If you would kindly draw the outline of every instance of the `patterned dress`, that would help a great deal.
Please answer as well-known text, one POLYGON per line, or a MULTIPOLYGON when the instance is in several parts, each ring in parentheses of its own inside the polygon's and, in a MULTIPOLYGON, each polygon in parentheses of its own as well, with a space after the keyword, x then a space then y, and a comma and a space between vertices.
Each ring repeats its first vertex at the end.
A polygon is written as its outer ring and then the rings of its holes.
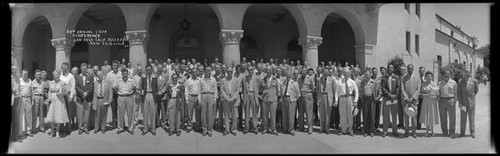
POLYGON ((423 99, 421 109, 420 121, 426 125, 426 126, 435 125, 439 124, 438 108, 437 101, 437 97, 439 93, 439 86, 434 82, 426 83, 425 81, 422 87, 423 99))
POLYGON ((61 94, 57 95, 57 93, 62 92, 69 92, 69 86, 65 83, 62 81, 57 82, 53 81, 52 80, 49 84, 49 93, 48 97, 51 102, 51 103, 47 112, 47 117, 46 115, 45 122, 48 123, 65 123, 69 122, 68 114, 67 113, 66 106, 64 98, 64 94, 61 94))

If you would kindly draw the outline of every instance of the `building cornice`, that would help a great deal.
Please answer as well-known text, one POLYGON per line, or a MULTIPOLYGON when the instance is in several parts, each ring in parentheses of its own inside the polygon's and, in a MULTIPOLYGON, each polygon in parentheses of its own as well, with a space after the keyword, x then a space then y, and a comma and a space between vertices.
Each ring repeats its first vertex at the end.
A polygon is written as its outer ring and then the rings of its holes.
POLYGON ((437 14, 435 14, 436 16, 437 17, 442 20, 449 24, 450 25, 454 28, 461 32, 463 34, 467 37, 472 40, 472 37, 471 37, 466 33, 460 29, 450 22, 441 16, 437 14))
POLYGON ((464 46, 469 48, 472 49, 473 53, 476 52, 476 53, 480 53, 484 55, 484 53, 480 52, 472 47, 457 39, 438 29, 436 27, 435 31, 436 29, 436 32, 438 32, 446 36, 451 39, 452 39, 456 42, 463 44, 464 46))

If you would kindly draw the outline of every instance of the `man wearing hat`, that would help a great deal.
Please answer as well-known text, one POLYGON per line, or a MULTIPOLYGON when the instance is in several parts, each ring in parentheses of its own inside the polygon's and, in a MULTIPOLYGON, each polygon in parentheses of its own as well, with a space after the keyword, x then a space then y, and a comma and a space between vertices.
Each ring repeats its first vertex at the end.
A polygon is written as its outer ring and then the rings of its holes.
POLYGON ((405 112, 405 136, 408 137, 409 133, 409 120, 411 120, 412 128, 411 127, 413 137, 416 138, 416 125, 417 123, 416 116, 418 101, 418 97, 420 93, 421 82, 420 81, 419 77, 413 75, 414 68, 412 64, 408 64, 407 66, 408 70, 407 74, 403 76, 402 81, 402 92, 401 90, 402 96, 402 104, 404 108, 405 112))

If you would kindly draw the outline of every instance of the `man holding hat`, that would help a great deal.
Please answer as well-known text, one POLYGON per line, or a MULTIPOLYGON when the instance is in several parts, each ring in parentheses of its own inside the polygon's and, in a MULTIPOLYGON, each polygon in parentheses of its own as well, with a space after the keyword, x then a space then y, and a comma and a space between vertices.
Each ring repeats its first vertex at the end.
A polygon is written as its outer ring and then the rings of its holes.
POLYGON ((401 90, 402 88, 402 104, 404 108, 405 112, 404 116, 405 122, 405 136, 408 137, 409 133, 409 120, 411 119, 412 129, 411 127, 413 137, 416 138, 416 126, 417 122, 416 115, 418 103, 418 97, 420 93, 421 82, 419 77, 413 75, 414 68, 412 64, 408 64, 407 66, 408 70, 407 74, 403 76, 402 81, 401 90))
POLYGON ((457 92, 459 104, 460 110, 461 108, 460 127, 460 135, 461 137, 465 136, 465 132, 466 128, 467 118, 469 118, 469 124, 471 136, 473 138, 475 138, 475 97, 478 92, 478 87, 479 83, 476 79, 472 78, 470 74, 470 70, 466 69, 463 78, 459 81, 458 86, 457 92))
POLYGON ((352 111, 353 107, 357 106, 357 103, 359 94, 358 87, 355 81, 351 79, 349 69, 343 68, 342 76, 344 77, 338 81, 338 85, 336 87, 335 98, 335 102, 333 105, 339 107, 340 121, 340 126, 343 134, 347 133, 354 137, 353 129, 352 128, 353 124, 353 120, 352 111))

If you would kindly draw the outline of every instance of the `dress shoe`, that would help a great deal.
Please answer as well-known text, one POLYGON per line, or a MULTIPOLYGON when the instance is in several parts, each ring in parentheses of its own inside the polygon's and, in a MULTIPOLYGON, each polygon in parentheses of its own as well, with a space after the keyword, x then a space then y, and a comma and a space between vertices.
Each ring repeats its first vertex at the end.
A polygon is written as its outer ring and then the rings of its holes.
POLYGON ((314 131, 309 131, 308 133, 310 136, 313 132, 314 131))
POLYGON ((417 137, 416 133, 414 133, 411 135, 415 138, 417 138, 417 137))
POLYGON ((155 135, 156 135, 156 132, 155 131, 151 131, 152 134, 155 135))
POLYGON ((263 135, 267 133, 269 132, 266 130, 265 130, 260 133, 263 135))
POLYGON ((168 132, 168 136, 172 136, 174 133, 175 132, 168 132))
POLYGON ((79 129, 78 133, 80 136, 83 132, 83 130, 81 129, 79 129))
POLYGON ((178 136, 180 136, 181 132, 179 129, 176 134, 178 136))
POLYGON ((88 129, 84 129, 84 133, 89 134, 89 130, 88 129))
POLYGON ((140 134, 144 135, 148 132, 146 131, 144 131, 140 134))
POLYGON ((295 132, 294 131, 290 131, 290 134, 293 136, 295 136, 295 132))
POLYGON ((230 133, 234 136, 238 135, 236 133, 231 131, 230 133))
POLYGON ((106 131, 104 130, 102 130, 102 134, 105 134, 106 131))
POLYGON ((457 137, 465 137, 465 134, 461 134, 457 137))
POLYGON ((348 133, 353 137, 354 137, 354 133, 352 132, 348 133))
POLYGON ((388 132, 383 132, 382 137, 386 137, 387 133, 388 132))
POLYGON ((475 133, 471 133, 471 137, 473 138, 477 138, 476 137, 475 133))
POLYGON ((208 134, 209 137, 212 137, 212 133, 210 131, 208 134))
POLYGON ((244 130, 243 133, 244 135, 248 133, 248 130, 244 130))
POLYGON ((394 132, 391 134, 395 137, 399 137, 400 136, 399 133, 395 132, 394 132))
POLYGON ((94 131, 94 134, 97 134, 98 132, 98 130, 96 128, 94 131))
POLYGON ((365 133, 364 132, 363 137, 366 137, 368 135, 365 133))
POLYGON ((374 134, 372 133, 368 134, 371 136, 369 137, 374 137, 374 134))
POLYGON ((258 135, 258 130, 254 130, 253 133, 256 135, 258 135))
POLYGON ((132 135, 134 134, 134 130, 132 129, 127 131, 132 135))
POLYGON ((330 134, 328 130, 324 131, 325 134, 328 135, 330 134))
POLYGON ((120 134, 124 132, 125 130, 123 128, 122 130, 118 130, 117 133, 118 134, 120 134))
POLYGON ((456 134, 452 134, 451 137, 453 139, 457 138, 457 135, 456 134))
POLYGON ((207 134, 206 133, 202 133, 202 135, 204 138, 207 134))

